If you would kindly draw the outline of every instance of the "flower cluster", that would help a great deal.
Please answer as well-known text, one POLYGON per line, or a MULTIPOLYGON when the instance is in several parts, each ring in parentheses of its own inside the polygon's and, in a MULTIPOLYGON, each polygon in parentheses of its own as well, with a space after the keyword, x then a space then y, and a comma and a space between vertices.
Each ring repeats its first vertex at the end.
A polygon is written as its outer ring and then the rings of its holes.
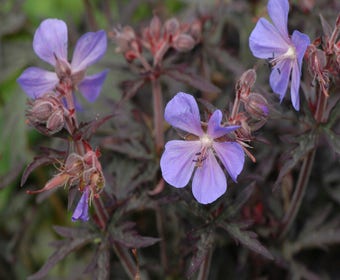
POLYGON ((226 192, 227 187, 227 183, 225 175, 216 158, 217 156, 227 171, 231 178, 235 181, 243 168, 244 162, 244 152, 241 145, 236 142, 230 134, 239 128, 239 126, 227 126, 221 125, 222 117, 222 111, 216 110, 211 116, 208 123, 201 123, 200 118, 199 110, 195 100, 191 95, 180 92, 168 103, 165 109, 165 120, 174 127, 184 131, 188 132, 184 140, 174 140, 170 141, 165 145, 165 149, 160 162, 163 178, 171 185, 177 188, 181 188, 186 186, 194 173, 192 184, 192 192, 197 201, 203 204, 207 204, 213 202, 226 192))
POLYGON ((98 159, 99 153, 94 151, 79 131, 78 123, 75 112, 74 91, 79 90, 87 100, 91 102, 95 101, 99 94, 108 71, 106 70, 90 76, 86 75, 87 68, 101 59, 107 48, 107 38, 104 30, 84 34, 77 42, 73 55, 72 61, 68 63, 67 50, 68 37, 66 24, 62 20, 54 19, 46 19, 40 25, 34 34, 33 47, 34 51, 41 59, 54 66, 54 72, 48 71, 35 67, 30 67, 24 71, 18 79, 18 83, 31 99, 27 102, 29 106, 27 113, 28 123, 44 134, 51 136, 65 128, 69 134, 67 152, 60 152, 65 155, 65 159, 56 161, 61 162, 58 174, 48 181, 42 189, 34 191, 28 191, 28 193, 38 193, 62 186, 71 187, 75 185, 82 194, 71 219, 74 221, 79 219, 85 221, 89 220, 88 211, 88 205, 101 191, 105 185, 105 181, 101 165, 98 159))
POLYGON ((308 36, 296 30, 293 32, 292 37, 289 36, 287 26, 289 7, 288 0, 269 0, 267 8, 269 15, 272 20, 273 24, 264 18, 260 18, 251 34, 249 38, 249 46, 254 56, 264 59, 268 59, 272 69, 270 77, 270 85, 274 92, 280 96, 280 100, 282 101, 287 89, 291 77, 291 100, 294 108, 299 111, 300 105, 299 93, 302 64, 302 60, 308 45, 310 44, 310 40, 308 36))
POLYGON ((143 47, 152 54, 154 61, 153 65, 159 65, 161 62, 165 54, 170 48, 174 48, 177 52, 184 52, 189 51, 200 41, 202 29, 201 23, 200 21, 196 21, 189 25, 189 24, 180 23, 176 18, 169 19, 162 25, 160 18, 156 15, 154 15, 148 27, 144 28, 140 36, 136 34, 132 27, 128 26, 121 28, 115 28, 111 34, 112 39, 117 45, 116 51, 123 53, 127 61, 130 62, 137 58, 140 58, 143 48, 143 47))

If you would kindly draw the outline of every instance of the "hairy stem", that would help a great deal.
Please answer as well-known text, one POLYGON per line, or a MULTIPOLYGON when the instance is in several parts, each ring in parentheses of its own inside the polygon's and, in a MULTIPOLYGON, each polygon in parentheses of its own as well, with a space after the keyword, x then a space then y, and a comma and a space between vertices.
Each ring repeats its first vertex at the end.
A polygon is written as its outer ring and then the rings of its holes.
POLYGON ((207 280, 209 276, 209 274, 211 262, 213 250, 213 246, 211 246, 208 251, 200 267, 199 272, 197 279, 200 280, 207 280))
POLYGON ((154 123, 155 142, 156 150, 157 154, 159 155, 162 150, 164 146, 164 142, 163 123, 163 101, 161 88, 159 79, 153 76, 151 79, 152 87, 153 101, 154 123))
POLYGON ((128 251, 127 249, 117 242, 113 242, 113 248, 120 261, 124 268, 130 279, 135 279, 135 277, 138 271, 137 267, 132 257, 128 251))
POLYGON ((302 165, 299 175, 298 181, 296 186, 290 206, 281 223, 281 229, 280 238, 283 238, 288 232, 297 214, 299 209, 307 187, 311 172, 314 160, 315 153, 316 149, 310 151, 304 159, 302 165))

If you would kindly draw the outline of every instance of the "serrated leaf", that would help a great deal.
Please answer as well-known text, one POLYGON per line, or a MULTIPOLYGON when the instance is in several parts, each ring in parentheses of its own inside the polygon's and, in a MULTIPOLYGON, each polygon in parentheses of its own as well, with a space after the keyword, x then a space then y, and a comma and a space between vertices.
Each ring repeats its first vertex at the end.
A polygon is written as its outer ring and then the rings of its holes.
POLYGON ((278 187, 282 180, 300 161, 311 151, 315 148, 317 141, 317 136, 314 132, 310 132, 310 133, 304 135, 298 138, 298 146, 293 149, 289 152, 289 157, 285 161, 281 169, 280 170, 278 177, 274 185, 274 189, 278 187))
POLYGON ((237 224, 224 222, 219 224, 220 226, 230 234, 232 238, 239 242, 247 248, 271 260, 273 260, 274 259, 271 253, 257 240, 257 236, 254 232, 248 231, 242 231, 237 224))
POLYGON ((47 260, 43 266, 39 269, 40 270, 27 278, 30 280, 35 280, 44 278, 48 273, 56 264, 67 256, 67 255, 76 250, 91 242, 96 238, 99 236, 96 234, 89 234, 89 235, 73 239, 68 242, 65 239, 64 243, 59 243, 60 246, 57 249, 47 260))
POLYGON ((180 82, 182 82, 191 86, 201 91, 211 93, 217 93, 221 92, 221 90, 203 77, 192 72, 189 72, 182 67, 178 67, 174 68, 169 68, 164 70, 164 74, 165 74, 174 79, 180 82))
POLYGON ((117 226, 113 229, 112 238, 117 242, 129 248, 136 248, 147 247, 153 245, 161 240, 160 238, 148 237, 139 235, 137 231, 133 228, 135 228, 135 223, 133 222, 126 222, 124 223, 117 227, 117 226))

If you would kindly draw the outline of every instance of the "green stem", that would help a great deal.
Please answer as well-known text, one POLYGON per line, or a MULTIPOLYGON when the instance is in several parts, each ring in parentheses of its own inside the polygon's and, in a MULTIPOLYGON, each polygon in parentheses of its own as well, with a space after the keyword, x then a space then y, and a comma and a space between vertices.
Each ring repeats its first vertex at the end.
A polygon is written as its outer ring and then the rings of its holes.
POLYGON ((283 238, 288 232, 297 214, 299 209, 307 187, 311 172, 314 160, 316 150, 314 147, 307 155, 304 159, 299 175, 298 181, 296 186, 290 206, 281 223, 281 229, 280 238, 283 238))

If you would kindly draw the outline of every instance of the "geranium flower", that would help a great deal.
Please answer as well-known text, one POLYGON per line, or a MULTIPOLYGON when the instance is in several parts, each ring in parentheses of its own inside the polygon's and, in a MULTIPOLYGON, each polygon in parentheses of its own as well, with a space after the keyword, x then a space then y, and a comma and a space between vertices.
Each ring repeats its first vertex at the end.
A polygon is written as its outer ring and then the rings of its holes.
POLYGON ((68 38, 68 34, 67 27, 64 21, 56 19, 46 19, 40 25, 35 33, 33 41, 33 48, 38 57, 55 67, 55 72, 47 71, 37 67, 30 67, 23 72, 17 81, 28 96, 34 99, 39 97, 55 88, 60 81, 68 79, 73 89, 78 89, 88 101, 93 102, 98 96, 108 71, 106 70, 94 75, 88 76, 84 76, 87 68, 101 59, 105 52, 107 47, 107 37, 105 31, 91 32, 84 34, 78 41, 76 45, 71 63, 68 62, 67 54, 68 38))
POLYGON ((82 195, 73 213, 72 217, 72 221, 82 220, 83 221, 88 221, 89 219, 88 211, 89 203, 90 189, 87 185, 84 190, 82 195))
POLYGON ((221 110, 216 110, 211 116, 207 124, 202 126, 200 119, 198 106, 195 100, 191 95, 180 92, 168 103, 165 109, 165 120, 173 126, 189 133, 185 138, 188 141, 182 140, 177 140, 169 141, 165 146, 165 150, 161 158, 160 164, 163 177, 169 184, 177 188, 185 187, 194 173, 192 183, 192 192, 197 201, 203 204, 207 204, 213 202, 226 192, 227 186, 226 177, 216 158, 216 155, 231 177, 234 181, 242 170, 244 163, 244 152, 242 146, 228 138, 227 134, 239 128, 239 126, 231 126, 227 127, 221 126, 222 114, 221 110))
POLYGON ((281 102, 287 90, 290 77, 291 77, 291 99, 294 109, 299 110, 300 105, 299 94, 302 60, 307 47, 311 43, 308 36, 296 30, 293 32, 292 37, 289 36, 287 26, 289 7, 288 0, 269 0, 267 7, 269 15, 272 20, 273 24, 264 18, 260 18, 250 36, 249 41, 250 48, 254 56, 263 59, 268 59, 272 67, 272 71, 270 77, 270 83, 271 87, 275 93, 280 95, 281 102))

